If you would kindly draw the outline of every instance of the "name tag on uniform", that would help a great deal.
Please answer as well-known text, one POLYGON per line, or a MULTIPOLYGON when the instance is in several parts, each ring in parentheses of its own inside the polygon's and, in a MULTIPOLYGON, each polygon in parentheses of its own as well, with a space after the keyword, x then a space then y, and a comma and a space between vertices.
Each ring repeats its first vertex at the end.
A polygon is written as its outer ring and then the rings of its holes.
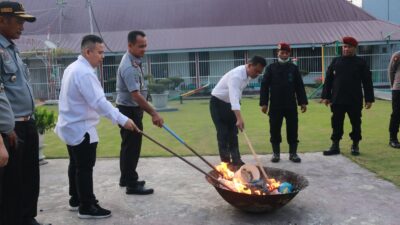
POLYGON ((0 93, 4 92, 4 84, 2 83, 0 83, 0 93))

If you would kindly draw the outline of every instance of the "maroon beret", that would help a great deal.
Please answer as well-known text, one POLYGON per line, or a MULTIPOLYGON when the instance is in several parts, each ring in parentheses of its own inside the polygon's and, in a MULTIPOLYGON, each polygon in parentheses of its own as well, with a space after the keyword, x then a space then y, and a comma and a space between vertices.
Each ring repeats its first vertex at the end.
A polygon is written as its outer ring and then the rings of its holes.
POLYGON ((343 43, 346 44, 356 47, 358 46, 358 42, 355 38, 351 37, 343 37, 343 43))
POLYGON ((290 45, 288 43, 282 42, 278 44, 278 50, 285 50, 290 52, 291 50, 290 45))

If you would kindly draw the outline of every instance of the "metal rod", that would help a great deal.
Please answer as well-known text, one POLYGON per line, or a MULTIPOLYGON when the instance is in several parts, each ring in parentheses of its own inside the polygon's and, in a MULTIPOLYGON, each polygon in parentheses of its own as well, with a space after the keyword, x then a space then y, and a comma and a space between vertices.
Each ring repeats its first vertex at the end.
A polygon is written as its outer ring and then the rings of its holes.
POLYGON ((242 132, 251 151, 255 159, 257 164, 266 180, 268 181, 268 177, 266 173, 264 168, 260 162, 256 153, 245 131, 243 130, 242 132))
POLYGON ((213 165, 209 162, 203 157, 199 154, 192 148, 181 138, 165 124, 164 123, 163 128, 179 141, 181 143, 186 147, 193 153, 197 156, 210 167, 215 171, 219 173, 222 177, 223 175, 223 173, 217 170, 214 165, 213 165))
POLYGON ((216 178, 207 173, 184 158, 181 156, 177 154, 165 146, 155 140, 146 134, 142 131, 139 131, 141 134, 151 141, 158 145, 162 148, 180 159, 197 170, 202 173, 206 176, 210 178, 226 188, 231 191, 235 192, 237 192, 216 178))

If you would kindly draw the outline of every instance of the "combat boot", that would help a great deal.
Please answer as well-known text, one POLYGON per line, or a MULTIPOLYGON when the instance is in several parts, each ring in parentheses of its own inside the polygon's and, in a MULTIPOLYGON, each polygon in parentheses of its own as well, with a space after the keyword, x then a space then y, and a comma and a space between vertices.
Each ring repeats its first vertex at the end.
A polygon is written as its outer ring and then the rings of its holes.
POLYGON ((293 161, 291 162, 299 163, 301 162, 301 158, 297 155, 297 150, 298 144, 296 143, 294 144, 290 144, 289 147, 289 160, 293 161))
POLYGON ((351 147, 351 153, 353 156, 357 156, 360 155, 359 148, 359 143, 358 141, 354 141, 351 147))
POLYGON ((280 161, 280 144, 272 143, 273 153, 273 155, 271 159, 271 162, 276 163, 280 161))
POLYGON ((391 134, 390 137, 389 145, 393 148, 399 149, 400 148, 400 144, 397 137, 397 134, 391 134))
POLYGON ((339 141, 332 141, 332 144, 329 150, 323 152, 323 155, 327 156, 340 154, 340 152, 339 141))

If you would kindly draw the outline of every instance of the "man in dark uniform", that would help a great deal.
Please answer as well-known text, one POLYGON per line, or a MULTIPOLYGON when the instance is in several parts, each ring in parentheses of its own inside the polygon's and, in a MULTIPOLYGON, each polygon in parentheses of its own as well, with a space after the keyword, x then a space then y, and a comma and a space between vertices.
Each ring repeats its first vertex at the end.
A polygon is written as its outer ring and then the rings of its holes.
POLYGON ((391 58, 388 70, 389 79, 391 84, 392 96, 392 112, 390 120, 389 129, 390 136, 389 145, 394 148, 399 149, 400 145, 397 135, 399 130, 400 120, 400 65, 399 67, 400 61, 400 51, 393 53, 391 58))
POLYGON ((16 148, 12 150, 15 155, 12 169, 5 171, 5 182, 2 206, 1 207, 1 214, 8 217, 17 217, 21 219, 23 225, 32 224, 39 224, 35 219, 37 212, 37 207, 39 192, 39 174, 38 151, 38 133, 33 116, 34 110, 34 99, 32 89, 29 83, 29 73, 27 67, 20 58, 18 49, 12 40, 19 38, 23 30, 24 21, 33 22, 37 19, 33 16, 26 14, 21 3, 5 1, 0 3, 0 62, 1 80, 4 85, 4 91, 11 106, 15 122, 15 126, 14 133, 10 136, 18 136, 18 144, 16 148))
POLYGON ((261 83, 260 98, 260 102, 261 110, 264 114, 268 111, 270 127, 271 142, 273 150, 272 162, 279 162, 280 158, 280 144, 282 140, 281 133, 281 128, 284 117, 286 121, 287 139, 289 146, 289 159, 294 162, 301 163, 301 158, 297 155, 298 137, 298 120, 297 105, 299 105, 302 113, 306 112, 308 103, 301 75, 298 68, 290 59, 290 45, 286 43, 280 43, 278 46, 278 60, 267 67, 261 83))
POLYGON ((351 155, 359 155, 359 142, 362 138, 361 133, 361 113, 363 106, 363 91, 365 100, 365 108, 370 109, 374 100, 374 96, 372 78, 371 72, 368 66, 364 60, 356 55, 356 48, 358 44, 357 40, 352 37, 343 37, 342 56, 334 58, 327 71, 321 100, 326 106, 330 105, 332 113, 331 123, 332 123, 333 132, 331 137, 332 145, 329 150, 323 152, 324 155, 333 155, 340 154, 340 150, 339 143, 343 134, 343 125, 346 112, 349 117, 352 127, 352 131, 349 135, 353 142, 351 149, 351 155))

